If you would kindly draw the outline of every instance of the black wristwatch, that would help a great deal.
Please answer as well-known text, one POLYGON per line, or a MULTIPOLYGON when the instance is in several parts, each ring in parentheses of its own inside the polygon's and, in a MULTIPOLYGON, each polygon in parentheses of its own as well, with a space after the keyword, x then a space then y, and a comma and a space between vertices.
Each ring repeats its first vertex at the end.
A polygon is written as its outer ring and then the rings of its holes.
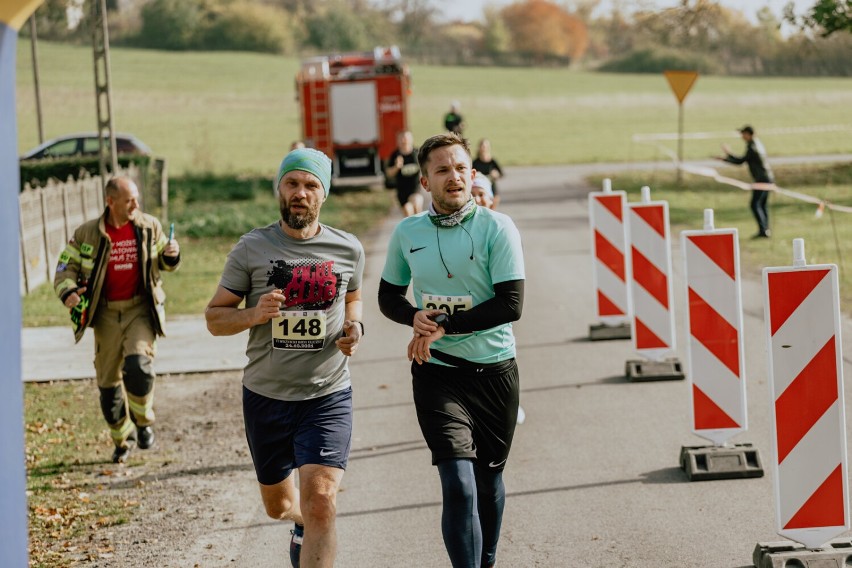
POLYGON ((448 332, 448 329, 447 329, 449 321, 449 317, 446 313, 442 313, 437 315, 430 318, 433 322, 442 327, 443 327, 445 332, 448 332))

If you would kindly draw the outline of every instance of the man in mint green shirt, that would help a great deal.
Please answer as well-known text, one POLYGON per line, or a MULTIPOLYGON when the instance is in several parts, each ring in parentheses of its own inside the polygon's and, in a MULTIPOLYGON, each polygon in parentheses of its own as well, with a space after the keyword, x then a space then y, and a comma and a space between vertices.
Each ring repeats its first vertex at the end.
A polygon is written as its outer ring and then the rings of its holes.
POLYGON ((521 317, 525 276, 521 243, 517 228, 508 216, 476 205, 470 194, 474 172, 467 140, 451 132, 428 138, 418 152, 422 187, 432 195, 431 210, 402 220, 391 237, 379 291, 379 304, 384 316, 414 329, 407 356, 412 362, 413 389, 418 421, 440 475, 443 495, 442 533, 452 566, 494 566, 505 497, 502 473, 508 458, 518 414, 519 380, 512 323, 521 317), (406 298, 409 285, 413 287, 415 307, 406 298))

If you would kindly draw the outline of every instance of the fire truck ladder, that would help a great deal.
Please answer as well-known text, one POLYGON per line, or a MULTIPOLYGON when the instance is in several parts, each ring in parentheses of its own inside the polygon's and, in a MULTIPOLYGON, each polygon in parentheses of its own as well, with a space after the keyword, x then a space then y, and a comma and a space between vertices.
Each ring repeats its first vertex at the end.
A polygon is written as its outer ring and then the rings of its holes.
POLYGON ((107 17, 105 0, 96 0, 92 3, 94 62, 94 69, 98 131, 100 172, 102 189, 106 182, 107 172, 117 172, 117 151, 111 109, 112 103, 110 77, 110 65, 107 17))
POLYGON ((309 102, 310 115, 310 123, 311 133, 314 139, 316 149, 320 150, 330 155, 333 149, 332 146, 330 122, 330 113, 328 96, 329 92, 328 83, 325 81, 309 81, 307 84, 307 94, 309 102))

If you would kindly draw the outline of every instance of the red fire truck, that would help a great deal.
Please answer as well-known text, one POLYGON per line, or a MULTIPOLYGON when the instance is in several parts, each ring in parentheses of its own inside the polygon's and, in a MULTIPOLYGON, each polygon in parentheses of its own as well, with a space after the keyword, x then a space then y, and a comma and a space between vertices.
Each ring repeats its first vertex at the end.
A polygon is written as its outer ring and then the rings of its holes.
POLYGON ((323 151, 333 161, 333 185, 356 185, 373 183, 383 178, 383 165, 395 148, 397 133, 408 129, 407 109, 410 92, 410 77, 408 68, 402 61, 398 47, 377 47, 371 52, 350 52, 310 58, 304 60, 296 78, 296 89, 301 113, 302 139, 307 146, 323 151))

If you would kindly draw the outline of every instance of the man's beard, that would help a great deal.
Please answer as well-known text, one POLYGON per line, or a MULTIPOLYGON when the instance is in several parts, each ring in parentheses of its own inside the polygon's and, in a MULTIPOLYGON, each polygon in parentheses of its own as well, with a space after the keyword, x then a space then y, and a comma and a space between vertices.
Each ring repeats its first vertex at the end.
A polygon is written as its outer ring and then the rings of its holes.
POLYGON ((285 203, 280 206, 281 218, 286 225, 293 229, 303 229, 309 226, 317 220, 318 216, 318 205, 304 204, 307 210, 301 213, 295 213, 290 210, 290 203, 285 203))

